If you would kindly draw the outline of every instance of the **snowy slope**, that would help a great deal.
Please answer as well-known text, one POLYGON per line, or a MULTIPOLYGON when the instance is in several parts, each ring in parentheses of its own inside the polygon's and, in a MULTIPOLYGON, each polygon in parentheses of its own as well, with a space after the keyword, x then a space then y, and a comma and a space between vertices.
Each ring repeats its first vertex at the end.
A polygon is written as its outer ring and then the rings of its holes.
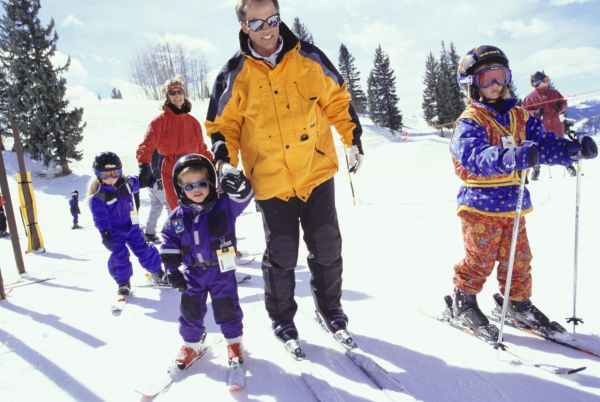
MULTIPOLYGON (((358 175, 352 177, 359 202, 354 208, 346 173, 342 170, 337 177, 337 203, 344 242, 344 304, 353 331, 362 348, 419 399, 429 401, 600 401, 600 360, 508 329, 506 339, 516 351, 538 362, 569 367, 588 366, 585 372, 563 378, 520 363, 488 346, 430 318, 441 310, 443 296, 451 291, 452 267, 463 254, 459 219, 455 216, 455 197, 459 184, 451 168, 447 139, 432 136, 412 136, 405 142, 365 123, 365 165, 358 175)), ((177 326, 179 295, 173 290, 144 287, 143 269, 134 261, 135 296, 118 318, 109 312, 117 288, 106 271, 107 252, 103 248, 85 203, 81 202, 83 230, 72 232, 67 200, 73 187, 83 194, 95 153, 110 149, 120 154, 129 173, 136 174, 134 153, 149 121, 159 112, 156 103, 103 100, 85 104, 84 161, 73 164, 74 176, 46 180, 35 175, 42 167, 30 162, 47 253, 24 256, 29 277, 49 280, 8 290, 8 300, 0 303, 0 401, 7 402, 42 399, 46 401, 140 401, 133 388, 164 369, 181 345, 177 326)), ((246 391, 234 396, 225 389, 226 357, 224 344, 193 366, 184 378, 155 400, 160 401, 206 400, 305 401, 312 399, 300 376, 304 371, 331 385, 344 401, 382 401, 389 400, 327 338, 312 320, 313 309, 305 251, 302 245, 297 272, 296 296, 301 308, 296 321, 312 364, 299 364, 286 355, 271 333, 263 302, 260 265, 257 261, 239 269, 253 278, 239 289, 245 316, 245 338, 249 376, 246 391)), ((575 180, 564 176, 563 168, 543 168, 541 180, 530 185, 536 210, 526 221, 533 253, 534 303, 560 323, 572 313, 572 283, 575 180)), ((600 348, 599 275, 595 250, 599 240, 600 162, 585 163, 581 207, 578 315, 586 320, 577 337, 600 348)), ((251 205, 238 222, 241 249, 260 252, 264 242, 260 217, 251 205)), ((9 240, 0 240, 0 266, 6 285, 19 280, 9 240)), ((492 295, 497 289, 495 277, 491 277, 479 299, 483 310, 492 309, 492 295)), ((12 174, 16 168, 14 153, 3 153, 12 174)), ((219 335, 211 315, 207 314, 209 336, 219 335)), ((206 105, 196 104, 194 113, 202 122, 206 105)), ((15 178, 10 174, 13 199, 17 198, 15 178)), ((143 191, 142 222, 145 217, 147 202, 143 191)), ((27 242, 20 227, 21 244, 24 250, 27 242)))

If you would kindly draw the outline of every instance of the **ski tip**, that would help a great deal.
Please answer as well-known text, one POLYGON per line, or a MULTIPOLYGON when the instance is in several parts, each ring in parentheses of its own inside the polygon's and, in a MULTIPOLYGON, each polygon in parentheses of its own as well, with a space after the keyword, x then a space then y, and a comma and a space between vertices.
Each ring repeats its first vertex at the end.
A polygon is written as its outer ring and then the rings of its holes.
POLYGON ((569 374, 574 374, 582 371, 586 369, 588 367, 582 366, 584 367, 574 368, 576 369, 571 369, 566 372, 567 376, 569 374))
POLYGON ((229 385, 229 391, 234 392, 238 392, 244 389, 244 387, 238 384, 233 384, 229 385))

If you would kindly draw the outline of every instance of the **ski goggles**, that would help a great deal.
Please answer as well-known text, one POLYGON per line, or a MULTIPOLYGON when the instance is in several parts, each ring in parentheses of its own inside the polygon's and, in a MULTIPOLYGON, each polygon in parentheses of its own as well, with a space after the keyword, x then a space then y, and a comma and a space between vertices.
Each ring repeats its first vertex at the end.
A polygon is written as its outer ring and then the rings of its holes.
POLYGON ((168 95, 171 96, 184 95, 184 91, 181 89, 177 89, 179 90, 170 90, 168 91, 168 95))
POLYGON ((252 32, 258 32, 263 30, 265 24, 272 28, 278 26, 281 20, 279 13, 267 17, 267 19, 255 19, 246 21, 246 24, 252 32))
POLYGON ((473 84, 480 88, 486 88, 490 87, 494 83, 503 86, 507 85, 511 82, 512 76, 511 71, 509 68, 502 66, 495 66, 486 68, 476 73, 473 77, 473 84))
POLYGON ((199 188, 204 189, 208 188, 211 184, 209 180, 200 180, 200 181, 193 183, 182 185, 183 190, 187 192, 193 191, 194 189, 199 188))
POLYGON ((122 173, 122 169, 114 169, 112 170, 100 171, 96 171, 96 176, 102 180, 107 179, 115 178, 119 178, 120 177, 122 173))

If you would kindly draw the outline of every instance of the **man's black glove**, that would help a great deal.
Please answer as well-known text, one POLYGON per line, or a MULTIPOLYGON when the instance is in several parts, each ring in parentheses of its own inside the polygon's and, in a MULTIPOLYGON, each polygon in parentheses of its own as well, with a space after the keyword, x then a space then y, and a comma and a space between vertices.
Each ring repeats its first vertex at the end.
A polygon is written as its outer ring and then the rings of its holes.
POLYGON ((171 286, 173 288, 178 290, 183 291, 187 289, 187 282, 185 278, 179 269, 176 269, 172 271, 167 271, 166 276, 168 282, 171 286))
POLYGON ((113 251, 114 243, 113 244, 112 234, 110 230, 105 230, 101 231, 102 242, 105 247, 110 251, 113 251))
POLYGON ((597 157, 598 153, 598 149, 596 144, 592 138, 584 135, 580 137, 576 140, 568 143, 567 146, 567 151, 572 161, 576 161, 582 159, 592 159, 597 157))
POLYGON ((151 187, 153 183, 155 180, 154 175, 153 177, 151 166, 148 164, 140 164, 139 167, 139 176, 140 188, 151 187))

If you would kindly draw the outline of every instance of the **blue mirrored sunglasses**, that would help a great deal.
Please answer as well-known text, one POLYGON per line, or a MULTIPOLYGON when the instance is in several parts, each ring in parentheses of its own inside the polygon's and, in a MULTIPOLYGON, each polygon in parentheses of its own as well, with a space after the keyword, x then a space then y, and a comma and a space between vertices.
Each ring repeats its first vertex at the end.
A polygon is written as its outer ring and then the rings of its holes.
POLYGON ((96 173, 97 177, 101 179, 101 180, 113 178, 118 178, 122 175, 122 170, 120 169, 112 169, 114 170, 100 171, 96 171, 96 173))
POLYGON ((200 180, 200 181, 193 183, 186 184, 182 185, 183 190, 189 192, 197 188, 199 188, 203 189, 208 188, 211 184, 209 180, 200 180))
POLYGON ((265 24, 269 25, 269 27, 276 27, 280 22, 280 16, 278 13, 268 17, 267 19, 257 19, 249 20, 245 23, 252 32, 258 32, 263 29, 265 24))

